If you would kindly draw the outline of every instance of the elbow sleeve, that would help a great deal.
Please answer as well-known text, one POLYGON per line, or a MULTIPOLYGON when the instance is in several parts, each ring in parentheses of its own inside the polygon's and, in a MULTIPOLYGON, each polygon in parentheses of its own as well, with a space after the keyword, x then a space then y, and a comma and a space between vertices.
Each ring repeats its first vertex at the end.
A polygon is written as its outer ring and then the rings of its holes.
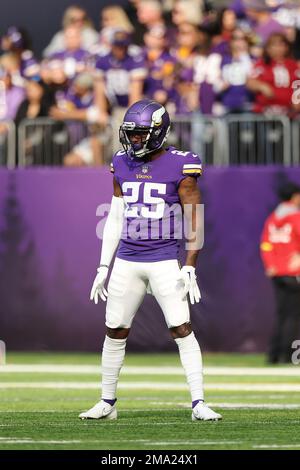
POLYGON ((102 246, 100 263, 109 266, 111 262, 118 245, 121 238, 122 230, 123 226, 124 212, 125 207, 123 197, 112 197, 110 212, 109 213, 104 227, 103 234, 102 246))

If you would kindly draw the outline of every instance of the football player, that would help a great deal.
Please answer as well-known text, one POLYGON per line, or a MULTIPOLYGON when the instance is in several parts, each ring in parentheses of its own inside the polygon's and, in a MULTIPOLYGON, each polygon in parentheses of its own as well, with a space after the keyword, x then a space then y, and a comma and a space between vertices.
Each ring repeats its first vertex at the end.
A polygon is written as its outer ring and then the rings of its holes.
POLYGON ((117 419, 116 400, 116 392, 119 375, 124 359, 126 343, 133 319, 147 291, 154 295, 162 310, 171 335, 177 344, 191 394, 193 420, 218 420, 222 417, 204 404, 201 351, 192 329, 187 294, 192 304, 199 301, 201 297, 195 274, 196 263, 199 249, 190 245, 186 255, 185 265, 181 268, 177 260, 179 246, 174 219, 168 236, 159 229, 159 236, 151 236, 148 231, 148 221, 172 220, 172 215, 168 215, 168 209, 175 203, 187 213, 193 226, 197 223, 197 208, 200 203, 200 195, 196 179, 201 175, 201 161, 197 154, 177 150, 173 147, 164 147, 170 128, 170 120, 166 109, 156 101, 142 100, 133 104, 127 111, 120 129, 120 141, 124 150, 116 153, 112 163, 114 193, 109 214, 104 229, 100 264, 91 292, 91 299, 98 303, 98 297, 107 302, 106 313, 106 334, 102 355, 102 399, 92 408, 78 416, 83 419, 117 419), (116 250, 117 252, 107 291, 105 285, 108 275, 109 268, 116 250), (184 209, 188 206, 193 208, 190 212, 184 209))

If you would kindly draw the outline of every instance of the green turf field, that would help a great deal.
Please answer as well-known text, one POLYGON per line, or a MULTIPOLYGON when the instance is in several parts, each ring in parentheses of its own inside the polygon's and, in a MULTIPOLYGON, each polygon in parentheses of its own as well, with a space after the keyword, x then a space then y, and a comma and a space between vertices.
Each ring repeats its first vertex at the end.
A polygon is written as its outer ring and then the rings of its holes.
POLYGON ((300 366, 265 367, 264 356, 256 355, 224 354, 204 354, 206 402, 223 415, 223 422, 191 422, 189 394, 177 355, 170 354, 154 355, 127 355, 124 370, 121 376, 118 397, 118 408, 119 416, 117 421, 80 421, 77 414, 95 404, 99 395, 98 387, 99 383, 98 356, 93 354, 9 353, 7 359, 7 366, 0 366, 0 449, 148 449, 158 450, 213 449, 300 449, 300 366))

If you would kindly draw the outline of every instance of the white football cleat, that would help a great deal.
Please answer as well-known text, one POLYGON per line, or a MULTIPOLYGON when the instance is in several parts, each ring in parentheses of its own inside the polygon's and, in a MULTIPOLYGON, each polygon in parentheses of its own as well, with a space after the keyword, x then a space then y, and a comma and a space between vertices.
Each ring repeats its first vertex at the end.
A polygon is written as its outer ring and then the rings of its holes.
POLYGON ((117 419, 117 411, 115 405, 111 405, 102 400, 99 402, 93 407, 87 411, 80 414, 78 418, 85 419, 106 419, 110 420, 113 419, 117 419))
POLYGON ((199 402, 192 410, 192 419, 193 421, 197 420, 201 420, 208 421, 208 420, 217 421, 222 419, 222 415, 215 412, 202 402, 199 402))

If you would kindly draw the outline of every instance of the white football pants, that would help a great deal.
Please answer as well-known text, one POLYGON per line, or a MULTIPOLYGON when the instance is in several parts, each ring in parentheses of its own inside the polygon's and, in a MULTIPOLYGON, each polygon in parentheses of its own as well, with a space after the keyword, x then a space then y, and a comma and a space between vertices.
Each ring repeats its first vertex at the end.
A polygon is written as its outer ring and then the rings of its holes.
POLYGON ((106 313, 106 326, 110 328, 130 328, 135 315, 144 298, 149 283, 153 294, 161 308, 163 312, 168 328, 175 327, 190 321, 190 315, 188 303, 186 299, 182 300, 183 284, 177 280, 180 272, 180 268, 177 260, 170 260, 154 262, 139 262, 127 261, 116 257, 108 286, 108 295, 106 313))

